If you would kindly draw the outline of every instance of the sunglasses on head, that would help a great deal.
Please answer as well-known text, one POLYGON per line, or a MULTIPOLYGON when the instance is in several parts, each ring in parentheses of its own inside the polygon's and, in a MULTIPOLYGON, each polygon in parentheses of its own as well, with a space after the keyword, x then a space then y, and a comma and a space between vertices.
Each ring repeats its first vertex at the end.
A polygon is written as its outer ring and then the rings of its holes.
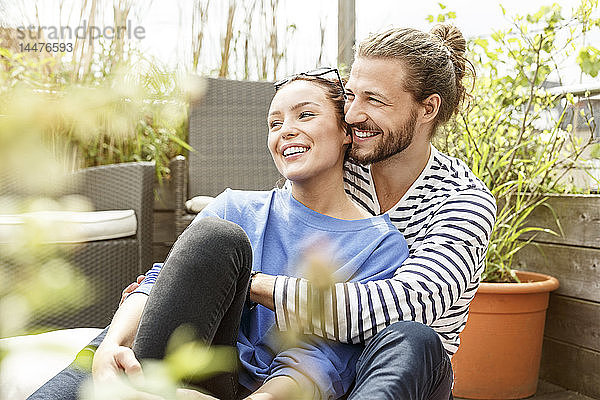
POLYGON ((333 80, 337 79, 343 94, 344 99, 347 99, 347 97, 341 77, 337 68, 327 67, 322 67, 313 70, 292 75, 284 78, 274 83, 275 92, 277 91, 284 85, 294 79, 300 76, 315 77, 327 80, 333 80), (330 75, 332 79, 328 79, 327 75, 330 75))

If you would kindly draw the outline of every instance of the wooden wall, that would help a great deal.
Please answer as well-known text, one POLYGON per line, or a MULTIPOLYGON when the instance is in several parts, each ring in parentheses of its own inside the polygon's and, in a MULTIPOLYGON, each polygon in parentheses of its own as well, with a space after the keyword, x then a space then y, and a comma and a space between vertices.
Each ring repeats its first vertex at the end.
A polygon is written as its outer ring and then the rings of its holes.
MULTIPOLYGON (((546 323, 541 370, 541 378, 550 382, 595 398, 600 398, 600 195, 585 196, 571 195, 551 198, 548 203, 558 216, 564 232, 564 238, 546 234, 538 235, 535 239, 535 246, 526 247, 517 257, 516 268, 544 273, 555 276, 560 282, 560 288, 551 294, 546 323)), ((531 225, 552 227, 555 231, 559 231, 551 211, 547 208, 540 208, 530 217, 531 225)))

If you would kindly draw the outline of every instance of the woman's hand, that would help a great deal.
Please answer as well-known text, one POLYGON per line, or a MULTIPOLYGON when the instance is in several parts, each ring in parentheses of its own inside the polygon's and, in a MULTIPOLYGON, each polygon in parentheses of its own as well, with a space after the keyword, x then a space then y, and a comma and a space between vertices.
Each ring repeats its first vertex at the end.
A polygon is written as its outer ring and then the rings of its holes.
POLYGON ((144 279, 146 275, 140 275, 136 278, 136 282, 134 282, 127 286, 122 292, 121 300, 120 301, 119 305, 120 307, 123 302, 128 296, 130 294, 139 287, 139 286, 144 279))
POLYGON ((133 382, 140 382, 143 378, 143 374, 141 365, 135 356, 132 349, 125 346, 121 346, 108 342, 104 341, 98 348, 94 356, 92 368, 92 373, 95 384, 105 384, 109 383, 123 373, 133 382))

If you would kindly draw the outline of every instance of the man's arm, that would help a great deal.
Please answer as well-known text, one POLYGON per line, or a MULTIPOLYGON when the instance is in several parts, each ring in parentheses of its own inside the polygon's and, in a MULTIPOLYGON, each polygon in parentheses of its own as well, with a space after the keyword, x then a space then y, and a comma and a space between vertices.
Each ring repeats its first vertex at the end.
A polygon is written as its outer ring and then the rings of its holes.
MULTIPOLYGON (((263 275, 256 275, 257 285, 252 285, 251 297, 275 311, 277 324, 281 330, 297 330, 348 343, 358 343, 363 342, 390 324, 402 320, 416 321, 432 326, 444 313, 466 307, 465 300, 461 298, 467 290, 476 290, 485 260, 485 256, 495 217, 495 203, 491 195, 487 196, 482 192, 473 190, 468 193, 464 192, 444 204, 432 217, 428 232, 423 232, 423 243, 400 267, 393 278, 363 283, 350 282, 336 284, 327 290, 317 293, 324 300, 317 302, 324 305, 319 313, 319 308, 312 306, 316 302, 307 300, 307 293, 318 292, 309 282, 303 279, 279 276, 267 278, 263 275), (272 290, 270 300, 266 291, 272 290), (312 320, 305 320, 309 314, 312 320)), ((457 318, 462 319, 462 313, 457 318)))
POLYGON ((246 398, 246 400, 276 400, 297 399, 302 398, 302 391, 299 385, 289 376, 277 376, 267 381, 256 391, 246 398))

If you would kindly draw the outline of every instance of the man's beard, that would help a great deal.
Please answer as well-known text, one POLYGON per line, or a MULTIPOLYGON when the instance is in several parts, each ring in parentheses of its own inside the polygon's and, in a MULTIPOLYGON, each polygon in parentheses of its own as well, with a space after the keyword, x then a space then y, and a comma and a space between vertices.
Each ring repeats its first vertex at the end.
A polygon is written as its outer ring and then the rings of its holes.
MULTIPOLYGON (((349 153, 349 157, 359 163, 364 165, 376 163, 384 160, 405 150, 412 142, 414 135, 417 117, 416 110, 412 110, 408 120, 401 126, 397 129, 389 133, 377 143, 373 150, 366 154, 360 152, 358 148, 354 148, 354 143, 349 153)), ((366 124, 352 126, 359 130, 380 130, 366 124)))

